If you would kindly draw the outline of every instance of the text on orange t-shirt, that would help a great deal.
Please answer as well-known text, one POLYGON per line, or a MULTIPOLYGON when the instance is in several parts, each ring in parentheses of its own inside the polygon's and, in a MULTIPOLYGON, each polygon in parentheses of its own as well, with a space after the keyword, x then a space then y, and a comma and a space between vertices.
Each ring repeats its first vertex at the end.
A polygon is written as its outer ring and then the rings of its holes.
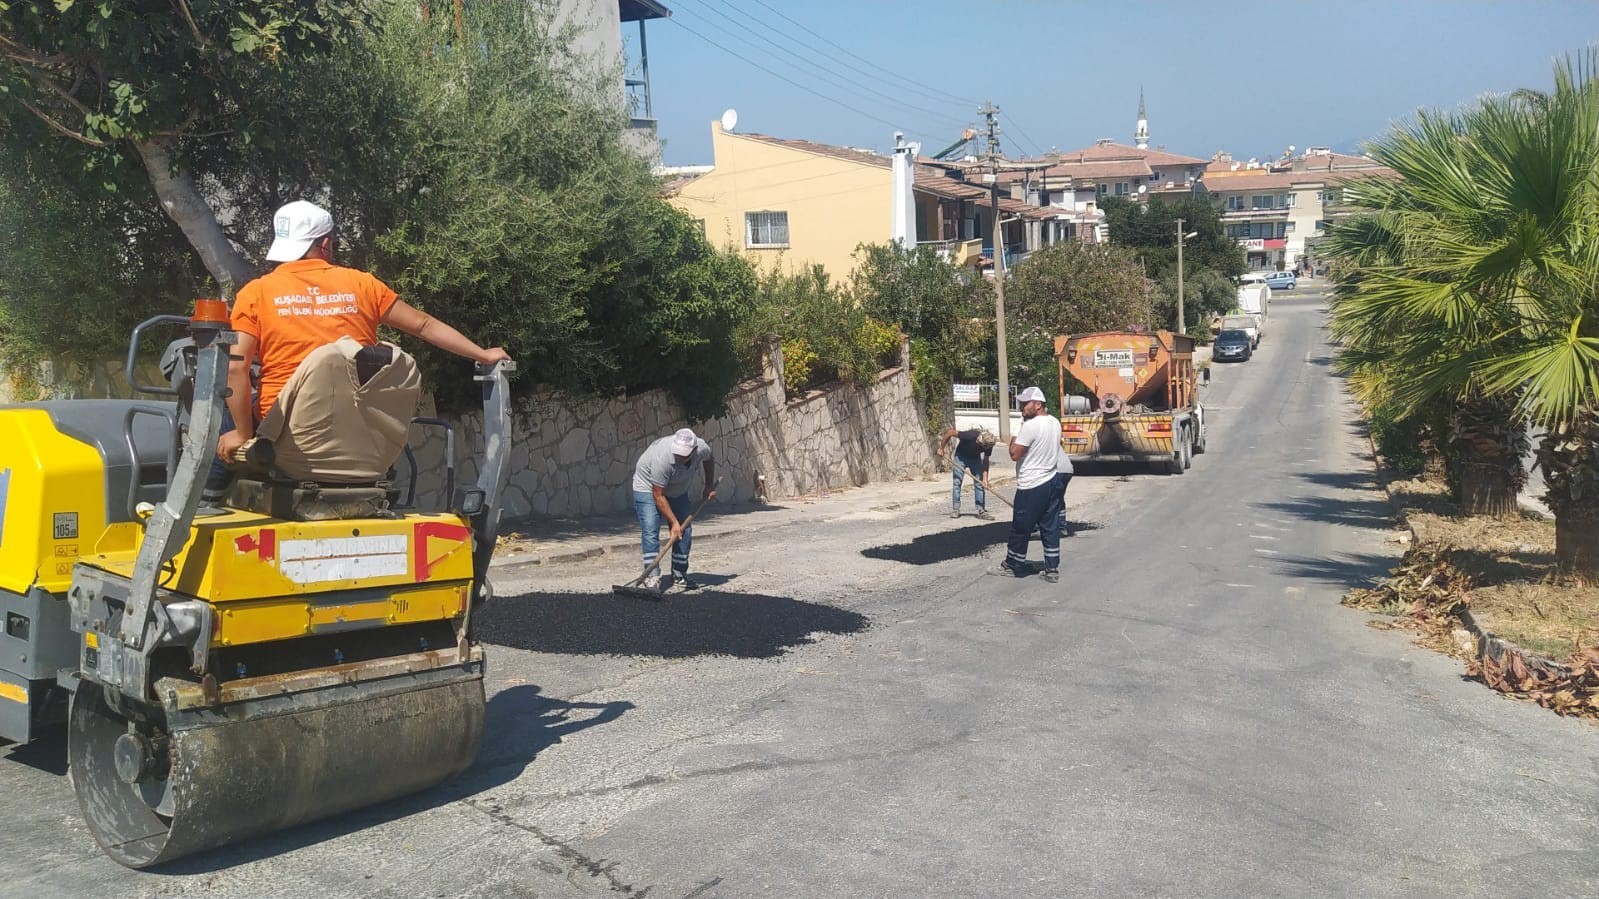
POLYGON ((399 296, 378 278, 358 270, 340 267, 320 259, 303 259, 282 264, 268 274, 249 282, 238 292, 232 312, 232 329, 256 338, 260 363, 260 394, 257 406, 257 416, 263 418, 300 363, 313 351, 346 335, 368 347, 377 343, 377 327, 399 296))

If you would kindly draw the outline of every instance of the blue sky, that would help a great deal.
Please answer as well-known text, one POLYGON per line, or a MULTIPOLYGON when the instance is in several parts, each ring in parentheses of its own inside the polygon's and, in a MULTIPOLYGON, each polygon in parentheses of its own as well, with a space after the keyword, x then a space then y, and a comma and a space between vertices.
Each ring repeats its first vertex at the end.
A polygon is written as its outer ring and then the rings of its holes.
MULTIPOLYGON (((887 148, 897 127, 933 153, 958 137, 962 126, 981 124, 974 108, 989 97, 1000 107, 1006 155, 1075 149, 1104 136, 1131 143, 1140 84, 1145 92, 1153 145, 1202 158, 1224 148, 1240 159, 1280 154, 1287 146, 1329 145, 1348 150, 1421 107, 1450 108, 1484 93, 1549 85, 1551 59, 1599 40, 1599 0, 1289 0, 1283 3, 1059 2, 1009 0, 664 0, 675 15, 647 24, 653 100, 668 165, 710 163, 710 123, 729 107, 738 109, 739 130, 853 146, 887 148)), ((623 30, 635 42, 635 25, 623 30)))

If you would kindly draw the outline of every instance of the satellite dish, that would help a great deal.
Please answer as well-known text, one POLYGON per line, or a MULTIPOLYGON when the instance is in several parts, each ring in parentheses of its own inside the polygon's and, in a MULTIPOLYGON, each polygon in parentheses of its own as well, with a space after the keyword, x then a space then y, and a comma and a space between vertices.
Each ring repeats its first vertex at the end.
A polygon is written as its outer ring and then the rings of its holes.
POLYGON ((720 121, 723 132, 733 132, 738 122, 738 115, 735 109, 729 108, 722 115, 720 121))
POLYGON ((1143 194, 1147 192, 1147 186, 1141 184, 1138 189, 1139 194, 1143 194))

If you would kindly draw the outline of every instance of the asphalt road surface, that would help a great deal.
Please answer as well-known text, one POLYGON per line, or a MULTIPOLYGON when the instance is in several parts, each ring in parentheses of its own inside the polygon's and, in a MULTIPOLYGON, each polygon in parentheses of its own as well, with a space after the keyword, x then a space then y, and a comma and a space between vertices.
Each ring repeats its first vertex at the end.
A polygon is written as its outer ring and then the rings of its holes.
POLYGON ((26 747, 0 763, 6 822, 0 830, 0 894, 8 896, 615 896, 646 897, 1065 896, 1591 896, 1599 894, 1596 730, 1463 681, 1459 663, 1417 648, 1336 603, 1346 586, 1382 572, 1397 552, 1351 406, 1329 365, 1320 296, 1279 293, 1268 332, 1251 363, 1220 366, 1204 396, 1211 413, 1210 448, 1184 476, 1110 473, 1076 479, 1063 583, 988 578, 1005 526, 950 518, 934 483, 908 508, 856 512, 821 525, 784 523, 782 513, 750 513, 747 532, 696 548, 694 564, 713 584, 660 605, 610 596, 607 586, 632 575, 613 559, 503 575, 484 632, 491 641, 489 737, 476 766, 458 782, 423 795, 143 873, 125 872, 98 854, 80 823, 54 743, 26 747))

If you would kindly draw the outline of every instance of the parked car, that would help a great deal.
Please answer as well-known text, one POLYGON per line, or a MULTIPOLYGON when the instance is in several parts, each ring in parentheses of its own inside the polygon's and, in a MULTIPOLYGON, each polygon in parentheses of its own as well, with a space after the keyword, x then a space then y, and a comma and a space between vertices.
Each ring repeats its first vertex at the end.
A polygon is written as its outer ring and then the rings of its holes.
POLYGON ((1248 272, 1239 277, 1239 283, 1242 285, 1265 283, 1268 273, 1266 272, 1248 272))
POLYGON ((1297 277, 1293 271, 1269 272, 1265 277, 1265 283, 1270 287, 1277 290, 1284 289, 1291 290, 1297 288, 1297 277))
POLYGON ((1218 361, 1248 361, 1252 356, 1253 340, 1247 331, 1239 329, 1222 330, 1213 342, 1213 360, 1218 361))

